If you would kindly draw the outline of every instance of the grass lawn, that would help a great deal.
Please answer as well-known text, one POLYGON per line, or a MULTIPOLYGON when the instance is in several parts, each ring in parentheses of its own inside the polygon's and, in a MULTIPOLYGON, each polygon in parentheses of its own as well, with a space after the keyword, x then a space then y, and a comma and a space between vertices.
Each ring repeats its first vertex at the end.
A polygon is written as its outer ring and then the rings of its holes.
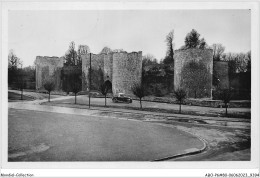
MULTIPOLYGON (((19 94, 12 92, 8 92, 8 100, 10 101, 14 101, 21 100, 21 94, 19 94)), ((34 98, 29 96, 23 95, 23 100, 31 101, 35 99, 34 98)))
MULTIPOLYGON (((198 116, 221 117, 226 117, 224 110, 225 112, 225 108, 215 108, 195 106, 183 105, 182 108, 182 114, 185 114, 198 116)), ((171 113, 178 114, 179 112, 179 105, 175 104, 163 103, 153 102, 149 102, 143 101, 142 103, 143 107, 142 111, 147 111, 161 113, 171 113)), ((49 105, 53 105, 65 107, 80 108, 88 108, 88 97, 82 96, 78 96, 77 99, 77 104, 74 104, 74 100, 73 98, 62 100, 44 103, 44 104, 49 105)), ((114 108, 134 110, 141 110, 140 108, 139 101, 134 100, 133 103, 129 104, 123 103, 112 103, 111 98, 107 98, 107 106, 106 108, 114 108)), ((242 118, 250 118, 251 116, 250 108, 229 108, 228 111, 228 115, 227 117, 242 118)), ((104 98, 91 98, 91 105, 92 107, 96 107, 105 108, 104 104, 104 98)))

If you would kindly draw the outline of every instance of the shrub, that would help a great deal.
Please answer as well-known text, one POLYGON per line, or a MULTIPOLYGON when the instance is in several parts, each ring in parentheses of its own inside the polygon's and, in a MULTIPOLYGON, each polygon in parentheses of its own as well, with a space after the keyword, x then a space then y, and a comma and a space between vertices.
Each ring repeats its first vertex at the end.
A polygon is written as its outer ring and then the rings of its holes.
POLYGON ((132 87, 131 91, 132 89, 133 94, 139 98, 140 103, 140 107, 142 110, 142 102, 141 101, 144 96, 146 96, 145 89, 141 84, 136 84, 132 87))
POLYGON ((101 84, 100 88, 100 92, 105 96, 105 105, 106 107, 106 102, 107 94, 110 88, 106 83, 102 83, 104 84, 101 84))
POLYGON ((174 96, 179 103, 179 113, 181 113, 181 106, 183 103, 186 97, 186 91, 184 89, 178 88, 180 89, 176 89, 174 92, 174 96))
POLYGON ((228 104, 230 101, 232 97, 232 94, 230 89, 222 89, 224 90, 220 90, 218 93, 219 97, 223 102, 225 104, 226 112, 226 117, 228 113, 227 112, 228 104))
POLYGON ((44 85, 43 85, 45 89, 46 90, 47 90, 49 95, 48 100, 50 103, 50 96, 51 90, 52 92, 55 88, 55 83, 53 79, 49 78, 50 79, 45 80, 44 85))

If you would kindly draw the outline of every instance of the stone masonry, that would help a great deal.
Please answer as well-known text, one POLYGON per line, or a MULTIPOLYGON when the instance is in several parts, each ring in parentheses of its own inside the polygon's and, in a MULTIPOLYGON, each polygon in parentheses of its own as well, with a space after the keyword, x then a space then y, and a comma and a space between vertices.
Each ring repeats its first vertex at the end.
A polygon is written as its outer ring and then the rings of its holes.
MULTIPOLYGON (((122 92, 128 94, 132 94, 131 89, 134 84, 140 84, 142 75, 142 52, 134 52, 130 53, 124 52, 112 53, 114 52, 106 54, 91 54, 91 66, 92 70, 101 70, 103 73, 103 81, 105 82, 109 81, 112 85, 112 91, 115 95, 115 93, 122 92)), ((43 85, 46 79, 51 78, 55 80, 56 85, 54 90, 62 90, 62 80, 61 73, 64 68, 64 58, 55 57, 37 56, 36 59, 36 89, 39 90, 44 89, 43 85)), ((90 57, 90 53, 81 55, 82 63, 82 91, 89 91, 89 77, 90 57)), ((92 82, 97 82, 96 80, 92 82)))
MULTIPOLYGON (((175 66, 174 67, 174 87, 175 89, 179 88, 183 88, 187 91, 188 95, 188 97, 192 97, 191 92, 188 88, 184 88, 182 81, 186 79, 182 77, 182 71, 184 66, 192 60, 196 62, 198 62, 203 63, 207 70, 204 75, 206 75, 209 79, 209 80, 205 85, 203 93, 200 97, 201 98, 205 97, 210 98, 212 97, 212 84, 213 64, 213 50, 211 49, 203 49, 191 48, 193 49, 189 49, 181 50, 183 49, 177 50, 175 51, 174 62, 175 66)), ((191 76, 195 78, 194 79, 199 76, 191 76)))
MULTIPOLYGON (((134 84, 140 84, 142 79, 142 51, 134 52, 129 53, 125 52, 113 52, 106 54, 105 53, 99 54, 91 54, 91 66, 93 70, 101 70, 102 72, 104 82, 108 82, 112 84, 112 92, 115 94, 120 92, 128 94, 132 94, 131 89, 134 84)), ((212 49, 186 49, 184 50, 175 50, 174 63, 174 89, 181 88, 183 87, 182 83, 185 79, 183 76, 183 67, 192 60, 202 64, 207 68, 205 74, 209 79, 204 88, 204 96, 199 96, 211 98, 212 96, 213 53, 212 49)), ((36 56, 36 89, 39 90, 44 89, 43 85, 46 79, 51 78, 55 80, 56 85, 54 90, 62 90, 62 80, 61 73, 64 68, 64 57, 58 57, 36 56)), ((220 80, 220 88, 227 88, 229 83, 228 78, 228 64, 225 62, 218 62, 220 61, 214 63, 214 72, 220 80)), ((89 75, 90 57, 90 53, 84 53, 81 55, 82 63, 82 91, 89 91, 89 75)), ((188 90, 188 97, 192 97, 190 93, 188 90)), ((193 76, 195 80, 196 76, 193 76)))
MULTIPOLYGON (((90 58, 90 53, 89 53, 81 56, 82 62, 82 90, 84 91, 88 91, 89 89, 89 76, 90 58)), ((100 68, 103 72, 104 70, 104 62, 105 54, 91 54, 91 66, 92 70, 98 70, 100 68)))
MULTIPOLYGON (((91 54, 91 65, 92 69, 101 69, 104 75, 104 81, 110 81, 112 84, 112 90, 114 94, 121 92, 128 94, 132 94, 131 89, 134 84, 141 84, 142 68, 142 52, 134 52, 130 53, 124 52, 118 52, 120 53, 97 54, 91 54)), ((82 56, 82 85, 83 90, 88 90, 89 86, 89 81, 88 81, 90 61, 90 53, 82 56)))
POLYGON ((43 86, 45 81, 50 78, 54 79, 56 84, 55 86, 55 90, 60 90, 61 88, 61 77, 60 79, 61 73, 61 68, 62 70, 64 63, 63 65, 64 59, 62 58, 56 57, 38 56, 36 58, 36 89, 39 90, 44 89, 43 86))
POLYGON ((130 53, 114 53, 113 56, 113 70, 112 81, 113 93, 117 93, 121 92, 130 94, 131 93, 131 88, 132 88, 134 84, 141 84, 142 70, 142 52, 134 52, 130 53))

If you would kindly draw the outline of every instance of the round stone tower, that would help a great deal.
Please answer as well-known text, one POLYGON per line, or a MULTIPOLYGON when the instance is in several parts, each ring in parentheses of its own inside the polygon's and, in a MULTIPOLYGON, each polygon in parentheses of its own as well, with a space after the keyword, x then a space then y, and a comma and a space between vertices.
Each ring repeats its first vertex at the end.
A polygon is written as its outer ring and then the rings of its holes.
POLYGON ((213 49, 202 49, 192 48, 190 49, 185 49, 175 50, 174 61, 174 89, 180 88, 184 88, 187 92, 188 97, 208 98, 212 98, 212 85, 213 63, 213 49), (196 91, 198 95, 194 94, 193 89, 194 91, 197 87, 196 91), (195 83, 194 85, 194 81, 196 81, 195 83))
POLYGON ((123 93, 128 94, 132 94, 131 88, 136 84, 140 84, 141 83, 142 71, 142 53, 140 50, 139 52, 135 52, 129 53, 125 52, 113 53, 113 64, 112 85, 112 89, 114 94, 122 92, 123 93))

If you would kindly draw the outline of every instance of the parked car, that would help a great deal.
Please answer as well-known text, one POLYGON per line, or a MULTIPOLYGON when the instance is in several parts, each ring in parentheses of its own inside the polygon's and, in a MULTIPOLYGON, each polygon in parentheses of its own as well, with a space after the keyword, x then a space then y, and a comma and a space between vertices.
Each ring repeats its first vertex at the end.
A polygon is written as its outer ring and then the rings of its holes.
POLYGON ((116 95, 112 97, 112 101, 115 103, 119 102, 132 103, 132 98, 128 96, 127 96, 123 93, 117 93, 116 95))
POLYGON ((88 93, 90 94, 90 96, 95 98, 96 97, 102 97, 103 96, 100 92, 92 91, 88 93))

